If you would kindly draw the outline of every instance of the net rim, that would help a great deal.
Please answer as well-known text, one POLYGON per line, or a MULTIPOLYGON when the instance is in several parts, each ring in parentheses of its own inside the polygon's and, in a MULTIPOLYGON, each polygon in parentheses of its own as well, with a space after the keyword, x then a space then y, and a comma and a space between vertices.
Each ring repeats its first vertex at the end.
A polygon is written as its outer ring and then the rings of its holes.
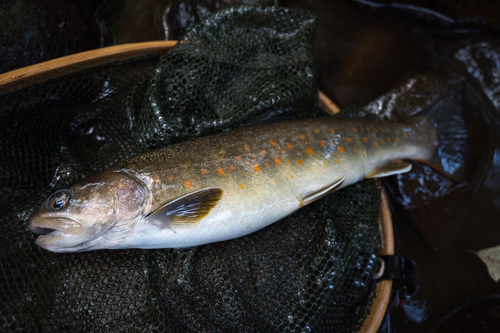
POLYGON ((0 95, 4 95, 16 91, 60 77, 111 63, 148 55, 160 55, 165 53, 178 43, 175 39, 170 41, 160 41, 133 43, 107 47, 83 52, 70 55, 43 62, 11 71, 0 75, 0 95))

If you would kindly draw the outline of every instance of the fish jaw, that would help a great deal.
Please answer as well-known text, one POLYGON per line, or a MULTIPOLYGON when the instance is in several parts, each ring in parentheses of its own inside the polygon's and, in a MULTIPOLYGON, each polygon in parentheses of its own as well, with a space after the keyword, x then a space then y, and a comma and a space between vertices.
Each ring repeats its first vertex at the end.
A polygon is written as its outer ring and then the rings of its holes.
POLYGON ((38 246, 49 251, 62 253, 86 251, 89 247, 89 243, 97 237, 91 233, 94 232, 80 222, 64 213, 60 213, 48 212, 45 203, 33 212, 26 222, 27 228, 34 233, 39 235, 35 241, 38 246))
POLYGON ((39 235, 35 241, 38 246, 48 251, 60 253, 70 253, 104 249, 117 249, 124 248, 119 245, 128 235, 128 225, 130 221, 126 219, 109 224, 106 229, 94 228, 83 224, 71 218, 53 217, 44 217, 33 215, 27 220, 27 226, 29 230, 39 235))
POLYGON ((35 242, 39 247, 52 252, 75 252, 75 250, 71 250, 69 247, 65 247, 66 242, 65 241, 65 234, 62 232, 57 230, 52 232, 38 236, 35 242))
POLYGON ((54 252, 75 252, 75 247, 80 248, 88 239, 84 232, 84 229, 81 223, 70 218, 58 217, 46 217, 33 214, 27 221, 27 226, 29 230, 39 235, 36 240, 35 243, 42 248, 54 252))

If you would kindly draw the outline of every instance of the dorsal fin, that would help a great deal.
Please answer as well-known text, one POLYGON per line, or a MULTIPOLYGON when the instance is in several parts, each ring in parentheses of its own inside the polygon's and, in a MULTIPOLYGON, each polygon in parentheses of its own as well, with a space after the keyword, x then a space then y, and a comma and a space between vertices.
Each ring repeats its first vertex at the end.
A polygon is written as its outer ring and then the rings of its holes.
POLYGON ((193 226, 197 224, 217 205, 218 201, 222 198, 223 190, 219 188, 205 188, 185 195, 167 203, 156 209, 150 213, 145 218, 147 222, 157 226, 162 229, 174 226, 193 226))
POLYGON ((377 167, 365 176, 365 178, 373 178, 384 177, 402 173, 409 172, 412 166, 399 159, 395 159, 377 167))
POLYGON ((302 200, 300 204, 300 208, 315 201, 320 199, 330 193, 333 192, 339 188, 343 183, 345 179, 345 177, 344 177, 339 180, 336 181, 330 185, 324 188, 309 195, 302 200))

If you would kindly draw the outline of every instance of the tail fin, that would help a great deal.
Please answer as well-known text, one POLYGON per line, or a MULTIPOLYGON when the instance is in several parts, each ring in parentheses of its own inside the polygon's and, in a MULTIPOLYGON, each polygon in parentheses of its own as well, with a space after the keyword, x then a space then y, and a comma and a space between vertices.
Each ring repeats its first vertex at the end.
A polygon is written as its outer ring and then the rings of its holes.
POLYGON ((469 162, 472 155, 466 120, 463 114, 463 105, 452 98, 446 98, 437 103, 433 107, 423 114, 423 118, 429 120, 437 130, 438 142, 438 146, 427 163, 437 171, 456 182, 462 182, 466 180, 466 176, 469 170, 469 162))

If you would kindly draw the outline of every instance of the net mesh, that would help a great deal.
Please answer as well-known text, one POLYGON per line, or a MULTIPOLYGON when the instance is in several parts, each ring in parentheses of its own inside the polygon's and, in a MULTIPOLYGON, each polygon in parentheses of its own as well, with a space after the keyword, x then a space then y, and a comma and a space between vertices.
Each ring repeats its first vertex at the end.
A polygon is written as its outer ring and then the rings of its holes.
POLYGON ((312 48, 316 22, 312 14, 299 10, 240 6, 218 12, 198 24, 182 38, 178 45, 162 57, 144 57, 99 67, 0 96, 0 326, 3 331, 216 331, 293 331, 344 332, 357 330, 366 318, 373 294, 373 273, 380 244, 378 225, 380 190, 373 181, 364 181, 335 193, 254 234, 230 241, 185 249, 99 251, 71 254, 56 254, 37 248, 34 235, 26 229, 25 221, 36 206, 53 191, 116 162, 159 147, 238 126, 265 112, 293 109, 297 117, 313 117, 319 115, 312 48))

